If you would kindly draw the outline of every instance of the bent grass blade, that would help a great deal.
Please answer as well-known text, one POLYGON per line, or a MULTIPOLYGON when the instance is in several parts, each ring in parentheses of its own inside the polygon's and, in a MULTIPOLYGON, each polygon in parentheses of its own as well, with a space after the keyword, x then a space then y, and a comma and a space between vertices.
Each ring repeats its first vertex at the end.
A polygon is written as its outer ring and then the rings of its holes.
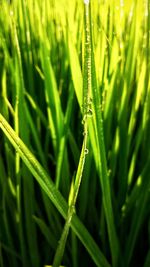
MULTIPOLYGON (((23 142, 17 135, 15 132, 2 115, 0 113, 0 127, 13 146, 17 151, 25 164, 28 168, 39 184, 44 191, 63 217, 66 219, 67 217, 68 210, 68 206, 65 200, 61 194, 56 188, 51 179, 47 173, 33 155, 23 142)), ((74 215, 71 222, 71 227, 83 244, 91 256, 91 257, 97 266, 104 267, 110 267, 110 265, 103 254, 100 250, 95 242, 87 230, 81 222, 76 215, 74 215)))

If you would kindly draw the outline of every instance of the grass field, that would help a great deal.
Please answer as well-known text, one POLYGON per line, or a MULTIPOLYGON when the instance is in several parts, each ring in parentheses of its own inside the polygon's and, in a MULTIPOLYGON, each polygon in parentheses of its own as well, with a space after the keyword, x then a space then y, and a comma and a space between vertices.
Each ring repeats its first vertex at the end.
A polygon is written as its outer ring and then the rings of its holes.
POLYGON ((150 267, 150 78, 150 0, 93 0, 89 1, 75 0, 14 0, 10 1, 0 0, 0 267, 58 267, 62 265, 66 267, 150 267))

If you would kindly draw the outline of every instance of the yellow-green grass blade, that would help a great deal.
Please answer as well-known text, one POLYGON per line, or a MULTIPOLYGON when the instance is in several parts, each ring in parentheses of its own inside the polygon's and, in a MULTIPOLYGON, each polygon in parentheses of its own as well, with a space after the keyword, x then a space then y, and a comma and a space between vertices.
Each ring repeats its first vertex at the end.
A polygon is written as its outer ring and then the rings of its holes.
MULTIPOLYGON (((59 188, 61 176, 61 171, 63 167, 64 156, 66 144, 68 136, 69 126, 71 118, 72 109, 74 97, 74 92, 73 87, 71 84, 70 89, 69 97, 68 101, 66 113, 64 117, 64 124, 62 136, 60 141, 60 145, 59 150, 57 163, 56 170, 56 187, 59 188)), ((67 173, 66 174, 67 176, 67 173)))
POLYGON ((97 137, 97 154, 99 155, 98 160, 98 164, 100 180, 103 196, 103 202, 105 213, 108 230, 111 251, 113 266, 117 266, 119 257, 119 245, 118 238, 116 232, 112 207, 111 193, 110 184, 107 167, 104 138, 103 125, 102 114, 100 106, 101 102, 100 94, 97 85, 95 66, 94 49, 92 38, 91 17, 91 8, 90 11, 89 19, 90 23, 90 31, 91 53, 91 66, 92 92, 93 102, 94 116, 95 126, 97 137))

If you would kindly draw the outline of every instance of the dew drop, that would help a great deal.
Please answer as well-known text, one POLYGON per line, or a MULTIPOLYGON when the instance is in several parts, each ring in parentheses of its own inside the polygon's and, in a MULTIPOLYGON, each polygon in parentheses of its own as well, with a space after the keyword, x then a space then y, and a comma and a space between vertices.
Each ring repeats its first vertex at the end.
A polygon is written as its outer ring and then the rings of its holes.
POLYGON ((87 153, 88 155, 89 151, 86 147, 84 151, 86 155, 87 153))
POLYGON ((93 113, 92 109, 88 109, 87 114, 88 117, 92 117, 93 113))
POLYGON ((84 117, 81 122, 84 126, 85 123, 85 117, 84 117))
POLYGON ((89 0, 84 0, 84 4, 88 5, 89 4, 89 0))
POLYGON ((83 134, 83 136, 86 136, 87 135, 87 131, 84 131, 83 134))
POLYGON ((91 96, 89 99, 89 104, 93 104, 92 103, 93 100, 91 96))
POLYGON ((103 106, 104 105, 100 104, 100 109, 102 113, 103 110, 103 106))

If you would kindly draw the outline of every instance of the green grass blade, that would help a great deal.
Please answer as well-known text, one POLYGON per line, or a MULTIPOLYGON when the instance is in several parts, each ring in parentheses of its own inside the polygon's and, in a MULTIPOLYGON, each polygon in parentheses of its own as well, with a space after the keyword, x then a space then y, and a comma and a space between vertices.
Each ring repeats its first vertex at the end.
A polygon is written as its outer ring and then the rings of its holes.
MULTIPOLYGON (((19 154, 22 159, 26 165, 38 182, 41 187, 53 203, 64 218, 66 219, 67 213, 67 203, 59 192, 55 187, 53 183, 48 175, 25 145, 10 126, 1 114, 0 115, 0 127, 11 143, 19 154)), ((74 216, 71 223, 71 226, 74 231, 86 248, 96 264, 97 265, 103 267, 107 267, 111 266, 109 264, 102 253, 99 249, 94 241, 86 229, 79 220, 76 216, 74 216)))
MULTIPOLYGON (((117 266, 118 259, 119 253, 119 245, 115 227, 112 206, 111 194, 110 185, 108 174, 106 158, 105 149, 104 137, 103 126, 102 113, 100 108, 101 106, 101 100, 99 91, 97 87, 97 83, 95 67, 94 50, 92 39, 91 12, 89 6, 85 5, 85 16, 88 16, 89 23, 90 27, 89 32, 89 40, 91 48, 91 78, 92 86, 93 108, 93 115, 95 122, 95 127, 97 135, 97 154, 99 155, 98 160, 99 173, 103 196, 103 201, 106 219, 107 223, 109 239, 110 243, 111 251, 113 266, 117 266)), ((88 27, 88 24, 85 24, 85 27, 88 27)))

